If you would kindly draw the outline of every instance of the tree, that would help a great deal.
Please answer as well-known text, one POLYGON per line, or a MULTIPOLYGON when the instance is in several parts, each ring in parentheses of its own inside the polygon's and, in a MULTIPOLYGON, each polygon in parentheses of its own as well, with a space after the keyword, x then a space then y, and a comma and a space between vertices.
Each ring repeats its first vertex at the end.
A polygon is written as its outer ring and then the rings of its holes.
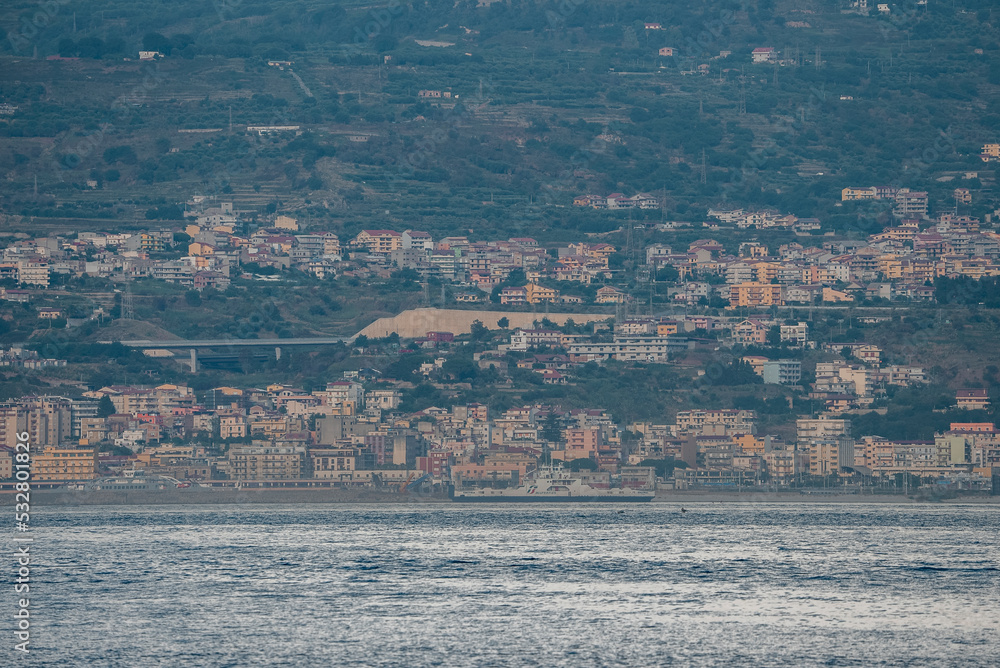
POLYGON ((185 293, 185 300, 188 305, 194 307, 200 306, 202 302, 201 294, 196 290, 190 290, 185 293))
POLYGON ((139 161, 133 148, 129 145, 123 145, 106 149, 103 154, 104 161, 109 165, 119 162, 130 165, 134 165, 139 161))
POLYGON ((755 372, 750 364, 741 360, 735 360, 727 366, 715 369, 713 373, 711 368, 710 370, 709 377, 713 385, 739 385, 758 384, 763 382, 762 377, 755 372))
POLYGON ((557 442, 561 439, 562 433, 561 426, 555 414, 550 412, 544 421, 540 436, 545 440, 549 442, 557 442))
POLYGON ((491 337, 489 330, 480 320, 475 320, 471 325, 470 330, 470 334, 473 341, 482 341, 491 337))
POLYGON ((589 458, 578 458, 568 462, 568 466, 571 471, 578 471, 583 470, 596 471, 598 467, 597 463, 593 460, 589 458))
POLYGON ((675 468, 687 468, 686 462, 670 458, 668 459, 645 459, 640 462, 638 466, 654 467, 657 476, 665 479, 672 476, 675 468))
POLYGON ((115 414, 116 410, 108 394, 101 397, 98 405, 97 414, 99 418, 105 418, 111 415, 115 414))
POLYGON ((58 52, 61 57, 72 57, 76 55, 78 51, 77 46, 75 41, 69 38, 62 38, 58 44, 58 52))
POLYGON ((151 32, 144 35, 142 42, 144 51, 156 51, 166 55, 170 55, 173 47, 171 41, 160 33, 155 32, 151 32))
POLYGON ((781 329, 779 325, 773 325, 769 330, 767 334, 766 341, 768 345, 775 346, 779 346, 781 342, 781 329))
POLYGON ((526 275, 523 269, 515 269, 509 272, 507 279, 502 284, 512 286, 517 286, 524 285, 527 280, 526 275))
POLYGON ((498 320, 497 324, 499 328, 503 329, 507 329, 509 326, 509 320, 507 317, 503 317, 498 320))
POLYGON ((678 280, 679 276, 678 270, 673 265, 661 265, 656 274, 656 281, 674 282, 678 280))

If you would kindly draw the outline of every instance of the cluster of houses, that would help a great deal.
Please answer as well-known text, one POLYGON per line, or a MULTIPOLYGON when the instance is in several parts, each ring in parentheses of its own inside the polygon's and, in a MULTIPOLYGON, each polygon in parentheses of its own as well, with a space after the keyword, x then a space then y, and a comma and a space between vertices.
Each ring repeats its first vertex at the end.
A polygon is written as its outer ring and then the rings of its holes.
POLYGON ((879 436, 867 436, 854 440, 851 419, 826 416, 796 420, 796 440, 789 442, 772 435, 759 436, 756 432, 756 417, 752 411, 724 410, 694 410, 677 413, 675 424, 633 423, 628 429, 642 436, 632 456, 638 459, 672 458, 688 463, 688 468, 674 471, 675 485, 680 488, 713 485, 752 485, 764 480, 781 484, 793 483, 805 476, 859 476, 863 478, 885 477, 904 472, 958 482, 988 481, 1000 461, 1000 436, 992 423, 952 423, 948 432, 935 435, 933 441, 892 441, 879 436))
POLYGON ((819 247, 806 247, 796 242, 781 245, 774 254, 763 244, 752 242, 741 244, 737 255, 727 255, 722 245, 714 239, 695 240, 681 253, 664 244, 653 244, 646 248, 646 264, 654 274, 665 266, 674 267, 682 283, 672 292, 676 301, 690 304, 709 303, 714 295, 728 301, 731 308, 760 307, 828 302, 851 302, 863 298, 900 299, 927 301, 934 299, 934 288, 929 284, 939 277, 967 276, 976 279, 1000 275, 1000 234, 979 229, 979 220, 969 217, 943 213, 936 224, 922 230, 916 219, 905 219, 897 226, 888 227, 864 241, 826 241, 819 247))
POLYGON ((900 218, 913 219, 922 219, 927 217, 928 211, 928 193, 924 191, 913 191, 908 188, 898 188, 891 186, 870 186, 868 187, 847 187, 842 190, 842 201, 883 200, 892 200, 894 204, 893 215, 900 218))
POLYGON ((240 222, 230 203, 187 212, 195 220, 179 230, 152 230, 135 233, 79 232, 75 239, 52 237, 18 240, 4 249, 0 269, 0 278, 9 278, 27 287, 48 288, 52 273, 77 276, 114 277, 134 277, 147 276, 201 290, 209 287, 225 289, 234 275, 241 275, 245 265, 283 269, 294 267, 321 277, 334 275, 335 265, 340 259, 340 244, 337 236, 331 233, 299 234, 296 219, 279 215, 270 226, 245 235, 236 234, 240 222), (175 251, 179 245, 186 254, 178 258, 163 258, 167 251, 175 251), (176 233, 185 233, 189 239, 180 242, 176 233))
MULTIPOLYGON (((772 435, 757 435, 757 413, 749 410, 697 409, 677 412, 673 423, 636 422, 623 430, 605 410, 527 404, 495 414, 482 404, 461 404, 412 412, 400 411, 400 390, 385 381, 365 385, 359 378, 338 380, 311 392, 280 384, 261 389, 215 388, 198 397, 184 385, 104 387, 80 399, 30 396, 0 405, 0 430, 11 444, 15 432, 27 431, 35 448, 31 475, 37 483, 62 484, 138 470, 210 486, 404 486, 417 477, 443 485, 484 486, 515 484, 530 474, 542 459, 569 463, 585 459, 599 481, 615 477, 625 486, 655 487, 653 460, 674 460, 678 466, 670 483, 681 489, 709 485, 792 484, 807 476, 872 477, 908 472, 956 481, 985 481, 1000 465, 1000 435, 992 423, 953 423, 948 431, 924 442, 894 442, 876 435, 853 439, 850 419, 827 416, 797 420, 794 443, 772 435), (100 401, 106 396, 115 412, 99 416, 100 401), (115 455, 101 454, 118 445, 115 455)), ((12 477, 12 451, 0 447, 0 479, 12 477)))
POLYGON ((737 209, 723 210, 712 209, 708 210, 708 216, 723 223, 735 224, 739 229, 785 229, 805 234, 821 229, 821 222, 815 218, 800 218, 791 214, 782 214, 773 210, 764 210, 748 211, 738 208, 737 209))
MULTIPOLYGON (((282 214, 251 232, 231 203, 196 197, 186 204, 185 216, 192 221, 180 228, 117 233, 79 232, 75 239, 52 237, 15 240, 4 249, 0 262, 0 279, 11 279, 22 288, 48 288, 52 273, 122 278, 147 276, 197 289, 226 289, 233 277, 280 281, 279 272, 292 268, 321 277, 389 278, 398 269, 414 269, 422 280, 432 276, 468 289, 452 291, 456 302, 485 302, 497 287, 502 289, 496 300, 510 306, 550 303, 623 304, 633 296, 613 283, 622 276, 610 263, 618 249, 609 243, 576 242, 549 249, 528 236, 488 242, 457 235, 434 240, 429 233, 417 230, 368 229, 343 243, 335 233, 300 229, 297 219, 282 214), (562 281, 600 285, 596 290, 558 290, 562 281), (524 283, 511 284, 509 278, 516 269, 524 272, 524 283)), ((864 298, 931 300, 935 294, 929 283, 940 276, 997 276, 1000 234, 981 228, 979 219, 945 212, 929 222, 926 218, 926 193, 877 186, 844 189, 844 200, 892 198, 903 219, 864 240, 824 240, 817 247, 790 242, 772 250, 760 242, 744 242, 733 256, 714 238, 698 239, 682 251, 658 242, 645 247, 647 275, 655 279, 665 267, 673 267, 666 292, 678 303, 707 305, 719 298, 734 308, 853 301, 864 298)), ((710 210, 713 219, 744 229, 789 229, 801 234, 820 229, 820 221, 769 210, 710 210)), ((617 195, 577 198, 578 205, 618 208, 660 206, 656 199, 641 194, 631 198, 617 195)), ((1 298, 24 302, 29 296, 16 288, 2 288, 1 298)))
POLYGON ((607 196, 595 195, 583 195, 575 197, 573 201, 574 206, 587 207, 604 210, 643 209, 660 209, 660 200, 653 196, 645 193, 639 193, 630 197, 620 193, 613 193, 607 196))
POLYGON ((65 367, 68 361, 63 359, 43 358, 36 351, 17 346, 13 347, 0 351, 0 367, 7 367, 33 370, 51 368, 65 367))
MULTIPOLYGON (((475 358, 481 367, 507 371, 507 352, 530 353, 516 362, 518 368, 531 370, 541 375, 544 384, 568 384, 575 368, 587 363, 614 360, 622 362, 663 363, 686 360, 690 353, 715 350, 722 346, 741 346, 747 348, 816 349, 817 343, 809 339, 809 325, 805 322, 784 322, 772 320, 698 316, 666 317, 638 316, 616 321, 610 337, 603 335, 606 323, 594 323, 594 334, 566 333, 552 328, 515 329, 508 343, 501 344, 494 350, 476 354, 475 358)), ((823 402, 826 410, 832 413, 871 407, 876 400, 885 395, 887 386, 909 386, 928 382, 923 367, 908 365, 883 365, 882 349, 874 344, 853 342, 823 343, 822 350, 844 358, 816 364, 814 381, 808 390, 809 398, 823 402)), ((798 386, 802 378, 801 359, 776 359, 761 355, 744 355, 741 359, 768 384, 798 386)), ((974 407, 962 396, 962 389, 955 401, 958 407, 974 407)))
MULTIPOLYGON (((556 250, 555 257, 534 239, 525 237, 511 238, 505 241, 476 242, 464 237, 447 237, 435 242, 425 231, 363 230, 346 246, 350 259, 363 262, 369 267, 412 269, 423 278, 433 276, 480 289, 478 292, 459 292, 456 301, 472 303, 483 301, 487 293, 504 283, 515 270, 523 271, 527 280, 525 285, 504 287, 500 297, 502 304, 536 304, 545 302, 582 303, 582 297, 560 296, 558 291, 540 284, 542 280, 571 281, 588 284, 613 278, 608 259, 618 250, 608 243, 571 243, 556 250)), ((613 303, 608 293, 622 294, 611 287, 598 295, 599 303, 613 303)))

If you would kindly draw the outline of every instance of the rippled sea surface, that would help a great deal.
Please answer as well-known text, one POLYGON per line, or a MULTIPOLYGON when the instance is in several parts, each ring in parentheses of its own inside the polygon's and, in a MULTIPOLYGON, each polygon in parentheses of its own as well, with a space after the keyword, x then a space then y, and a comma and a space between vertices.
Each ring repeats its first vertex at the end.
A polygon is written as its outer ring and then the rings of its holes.
POLYGON ((975 506, 781 505, 689 505, 685 514, 674 504, 511 506, 411 505, 154 506, 45 509, 33 517, 32 653, 17 665, 72 666, 707 666, 730 665, 807 666, 996 666, 1000 661, 1000 508, 975 506))

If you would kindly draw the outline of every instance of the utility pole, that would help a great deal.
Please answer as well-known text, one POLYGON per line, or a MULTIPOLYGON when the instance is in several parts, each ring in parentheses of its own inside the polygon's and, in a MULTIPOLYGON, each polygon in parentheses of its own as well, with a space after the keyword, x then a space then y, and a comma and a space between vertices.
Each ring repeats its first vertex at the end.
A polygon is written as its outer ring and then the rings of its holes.
POLYGON ((746 114, 746 92, 745 83, 746 79, 745 74, 745 69, 741 69, 741 74, 739 78, 740 89, 739 90, 739 95, 738 112, 741 116, 746 114))
POLYGON ((133 296, 131 282, 131 277, 126 280, 122 298, 121 319, 128 320, 135 320, 133 296))

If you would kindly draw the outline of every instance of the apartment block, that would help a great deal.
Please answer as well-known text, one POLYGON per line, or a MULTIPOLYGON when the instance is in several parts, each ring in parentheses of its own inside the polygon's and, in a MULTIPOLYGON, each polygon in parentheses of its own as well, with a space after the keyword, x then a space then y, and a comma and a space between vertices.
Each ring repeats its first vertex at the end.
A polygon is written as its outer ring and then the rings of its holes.
POLYGON ((78 449, 70 448, 47 447, 39 454, 35 454, 32 459, 32 479, 39 481, 76 481, 89 480, 97 477, 98 461, 98 452, 96 448, 82 448, 78 449))
POLYGON ((237 446, 230 448, 228 459, 230 477, 237 480, 278 480, 297 479, 302 477, 305 461, 306 451, 303 446, 261 445, 237 446))
POLYGON ((770 284, 755 282, 745 282, 730 286, 730 308, 767 306, 784 304, 783 293, 783 286, 779 284, 770 284))

